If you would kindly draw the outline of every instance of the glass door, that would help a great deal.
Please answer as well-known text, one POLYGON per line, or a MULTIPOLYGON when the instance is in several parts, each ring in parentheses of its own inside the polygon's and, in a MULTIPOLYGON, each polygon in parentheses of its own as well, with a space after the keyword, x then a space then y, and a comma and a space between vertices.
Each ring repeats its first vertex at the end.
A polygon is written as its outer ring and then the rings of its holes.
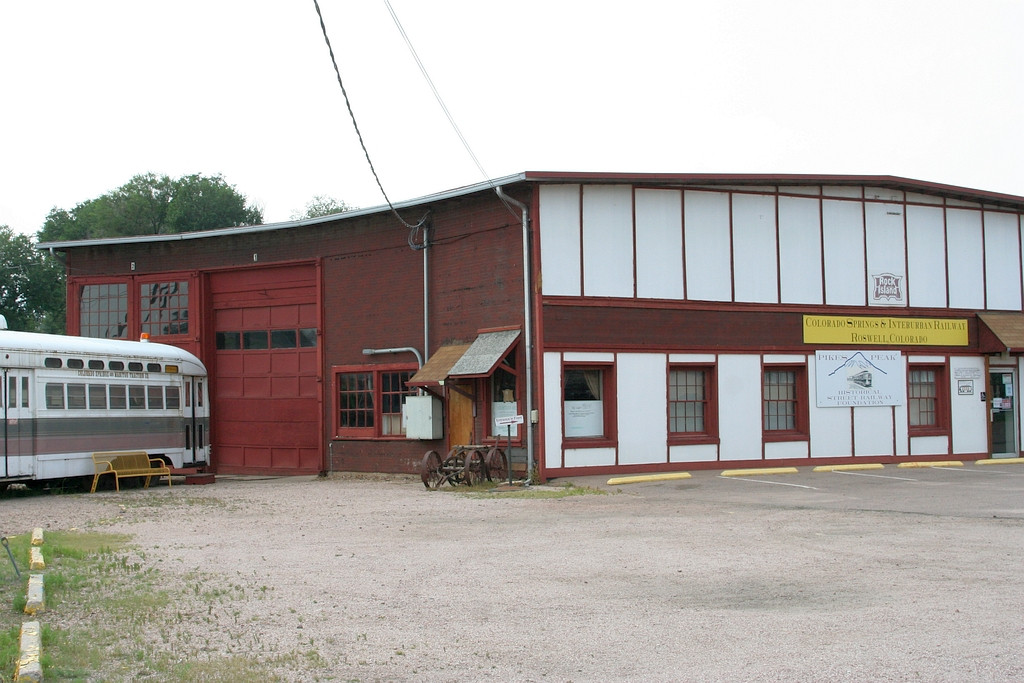
POLYGON ((1016 396, 1014 370, 1005 369, 990 369, 990 402, 991 453, 992 457, 1018 457, 1016 418, 1016 396))

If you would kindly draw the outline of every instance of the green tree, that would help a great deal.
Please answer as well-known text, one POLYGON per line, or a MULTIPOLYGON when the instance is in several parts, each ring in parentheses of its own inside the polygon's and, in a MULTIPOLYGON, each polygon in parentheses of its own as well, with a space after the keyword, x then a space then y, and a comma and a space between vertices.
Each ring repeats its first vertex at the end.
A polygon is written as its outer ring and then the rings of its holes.
POLYGON ((37 236, 43 242, 144 235, 171 234, 262 223, 262 210, 248 205, 246 198, 220 176, 187 175, 176 179, 150 173, 135 176, 122 186, 97 198, 82 202, 69 211, 54 206, 37 236))
POLYGON ((292 220, 300 220, 309 218, 313 218, 350 211, 356 208, 341 200, 328 196, 320 195, 316 195, 306 204, 305 211, 301 213, 294 213, 290 216, 292 220))
POLYGON ((65 328, 65 285, 63 265, 47 252, 36 250, 29 236, 16 233, 5 225, 0 227, 0 311, 6 318, 10 329, 54 333, 63 333, 65 328))

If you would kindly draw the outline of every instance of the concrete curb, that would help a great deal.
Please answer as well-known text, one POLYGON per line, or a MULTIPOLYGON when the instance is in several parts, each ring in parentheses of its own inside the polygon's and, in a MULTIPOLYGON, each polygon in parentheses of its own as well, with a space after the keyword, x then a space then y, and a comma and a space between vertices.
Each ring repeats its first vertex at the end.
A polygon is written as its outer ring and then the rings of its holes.
POLYGON ((668 473, 615 477, 608 479, 606 483, 611 486, 613 485, 670 480, 674 480, 691 478, 691 474, 687 472, 677 472, 673 473, 668 473))
POLYGON ((918 468, 941 467, 963 467, 963 462, 959 461, 946 461, 942 462, 938 461, 922 461, 918 462, 902 462, 897 465, 898 468, 918 468))
MULTIPOLYGON (((13 680, 17 683, 34 683, 43 681, 43 674, 40 661, 41 655, 41 628, 38 620, 23 622, 20 637, 20 654, 13 680)), ((44 586, 43 575, 36 573, 29 576, 27 590, 27 599, 24 612, 31 616, 44 609, 44 586)), ((44 543, 42 528, 36 528, 32 530, 30 553, 30 569, 45 569, 41 547, 44 543)))
POLYGON ((869 470, 884 469, 884 465, 880 463, 863 463, 861 464, 831 465, 817 466, 813 468, 813 472, 857 471, 860 470, 869 470))
POLYGON ((1005 464, 1024 463, 1024 458, 1017 457, 1019 458, 993 458, 975 461, 975 465, 992 465, 1005 464))
POLYGON ((800 471, 795 467, 778 467, 774 468, 761 468, 745 469, 727 470, 722 472, 720 476, 727 477, 737 477, 776 474, 794 474, 800 471))

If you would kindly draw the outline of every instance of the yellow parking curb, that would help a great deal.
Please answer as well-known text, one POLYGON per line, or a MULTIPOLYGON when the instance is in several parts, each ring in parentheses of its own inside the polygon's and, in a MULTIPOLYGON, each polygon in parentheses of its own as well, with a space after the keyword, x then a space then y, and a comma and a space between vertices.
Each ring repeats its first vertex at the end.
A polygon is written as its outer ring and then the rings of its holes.
POLYGON ((741 469, 723 471, 720 475, 725 477, 744 476, 758 475, 779 474, 793 474, 798 473, 797 467, 779 467, 777 468, 741 469))
POLYGON ((975 461, 975 465, 1009 464, 1014 463, 1024 463, 1024 458, 1017 457, 1019 458, 994 458, 975 461))
POLYGON ((607 481, 607 485, 612 485, 636 483, 658 481, 684 479, 691 478, 691 474, 687 472, 677 472, 675 473, 668 473, 617 477, 611 478, 607 481))
POLYGON ((819 472, 850 471, 884 469, 884 465, 880 463, 864 463, 862 464, 830 465, 814 467, 812 471, 819 472))
POLYGON ((959 461, 933 462, 929 461, 919 461, 917 462, 902 462, 897 465, 898 468, 918 468, 941 467, 962 467, 963 463, 959 461))

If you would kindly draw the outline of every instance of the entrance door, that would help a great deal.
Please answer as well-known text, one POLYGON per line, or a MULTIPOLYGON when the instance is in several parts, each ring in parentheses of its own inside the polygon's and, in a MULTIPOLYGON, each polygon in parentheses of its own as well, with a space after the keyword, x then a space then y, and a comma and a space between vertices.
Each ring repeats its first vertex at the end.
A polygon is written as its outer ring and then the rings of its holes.
POLYGON ((1018 457, 1018 453, 1016 421, 1017 408, 1016 404, 1015 375, 1014 371, 1009 369, 990 369, 990 399, 991 453, 993 457, 1018 457))
POLYGON ((466 383, 454 383, 449 386, 448 397, 448 427, 449 447, 460 445, 474 445, 474 418, 473 414, 474 400, 472 393, 473 385, 466 383))

